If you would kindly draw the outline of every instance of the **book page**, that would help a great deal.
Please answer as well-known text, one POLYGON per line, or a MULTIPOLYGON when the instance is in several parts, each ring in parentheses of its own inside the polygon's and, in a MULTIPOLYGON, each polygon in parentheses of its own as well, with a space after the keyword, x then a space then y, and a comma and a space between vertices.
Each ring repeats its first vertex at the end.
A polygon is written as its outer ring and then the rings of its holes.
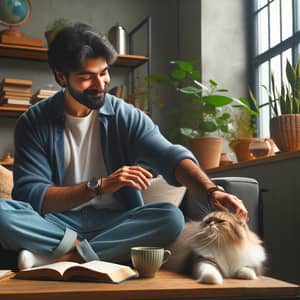
POLYGON ((66 261, 64 262, 59 262, 47 265, 45 265, 28 269, 24 270, 24 272, 29 271, 38 270, 49 269, 54 270, 63 275, 64 272, 71 267, 79 266, 81 265, 75 262, 66 261))
POLYGON ((127 266, 113 263, 102 261, 96 260, 81 264, 81 266, 98 272, 107 273, 113 273, 113 272, 123 268, 130 268, 127 266))
MULTIPOLYGON (((94 277, 100 279, 107 280, 108 278, 113 282, 117 283, 132 277, 136 277, 137 276, 137 272, 136 272, 131 268, 129 266, 118 264, 102 261, 95 260, 93 261, 82 264, 81 265, 82 269, 84 269, 89 270, 91 278, 92 277, 94 277), (100 276, 100 274, 106 275, 104 276, 100 276), (99 274, 98 276, 95 274, 99 274)), ((74 267, 76 268, 71 268, 66 272, 70 274, 72 273, 74 274, 78 272, 78 268, 74 267)), ((86 270, 86 276, 88 276, 88 272, 86 270)), ((84 271, 79 273, 84 274, 84 271)))
POLYGON ((12 270, 0 270, 0 280, 7 278, 13 277, 14 274, 12 270))

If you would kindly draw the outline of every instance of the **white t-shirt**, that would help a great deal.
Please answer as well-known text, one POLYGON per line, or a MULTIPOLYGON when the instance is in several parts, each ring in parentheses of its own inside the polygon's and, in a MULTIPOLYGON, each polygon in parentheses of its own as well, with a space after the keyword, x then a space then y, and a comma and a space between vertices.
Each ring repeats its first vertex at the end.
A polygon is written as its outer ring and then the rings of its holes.
MULTIPOLYGON (((75 117, 66 113, 66 121, 64 133, 64 149, 65 163, 64 168, 65 172, 64 181, 64 185, 69 185, 78 184, 89 180, 94 177, 107 176, 106 169, 104 163, 101 146, 101 138, 100 125, 97 119, 98 115, 98 111, 92 110, 93 111, 84 117, 75 117)), ((98 196, 72 210, 76 210, 91 205, 97 208, 106 208, 119 209, 123 207, 120 202, 116 200, 112 194, 98 196)))

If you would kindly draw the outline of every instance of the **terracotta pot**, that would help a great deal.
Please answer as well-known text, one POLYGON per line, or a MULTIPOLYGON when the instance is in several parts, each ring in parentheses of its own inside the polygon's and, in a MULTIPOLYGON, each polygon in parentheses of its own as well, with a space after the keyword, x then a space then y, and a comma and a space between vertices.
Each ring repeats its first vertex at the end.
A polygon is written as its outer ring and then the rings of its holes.
POLYGON ((219 166, 223 140, 221 137, 201 137, 193 139, 189 140, 189 145, 191 150, 196 157, 199 163, 201 168, 205 170, 208 169, 214 168, 219 166))
POLYGON ((284 152, 300 150, 300 114, 287 114, 276 117, 273 117, 270 121, 270 134, 275 143, 280 150, 280 151, 284 152))
POLYGON ((274 142, 270 139, 259 138, 254 137, 252 138, 243 138, 231 144, 231 146, 235 153, 237 158, 238 162, 246 161, 255 159, 254 155, 250 152, 249 147, 250 143, 257 141, 258 142, 264 142, 266 139, 270 144, 271 148, 269 154, 268 152, 267 156, 274 155, 274 142))

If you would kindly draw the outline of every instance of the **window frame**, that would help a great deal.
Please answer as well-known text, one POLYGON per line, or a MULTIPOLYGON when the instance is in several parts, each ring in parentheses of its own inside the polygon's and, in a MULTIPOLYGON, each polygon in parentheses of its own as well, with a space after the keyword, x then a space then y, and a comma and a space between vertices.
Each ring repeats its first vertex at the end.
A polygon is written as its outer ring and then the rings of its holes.
MULTIPOLYGON (((295 65, 299 54, 300 36, 300 27, 298 23, 300 18, 300 12, 299 10, 300 0, 292 0, 292 35, 288 38, 282 41, 282 1, 288 1, 286 0, 279 0, 280 20, 280 42, 274 46, 270 48, 270 4, 276 0, 267 0, 267 3, 258 9, 256 9, 257 0, 253 0, 248 3, 249 7, 247 9, 250 15, 250 30, 249 30, 251 38, 250 57, 251 66, 250 83, 251 88, 254 92, 260 108, 268 106, 268 102, 261 103, 259 95, 262 88, 259 84, 259 67, 264 63, 268 62, 269 76, 269 82, 267 87, 270 91, 271 85, 271 59, 279 55, 280 55, 280 63, 282 67, 282 55, 286 50, 291 49, 292 53, 292 59, 291 63, 295 65), (258 50, 258 39, 257 14, 267 7, 268 14, 268 49, 260 54, 257 54, 258 50)), ((263 136, 262 129, 262 124, 260 124, 261 116, 257 118, 257 136, 263 136)), ((281 70, 280 79, 282 80, 283 73, 286 70, 281 70)), ((272 115, 271 108, 269 106, 269 119, 272 115)))

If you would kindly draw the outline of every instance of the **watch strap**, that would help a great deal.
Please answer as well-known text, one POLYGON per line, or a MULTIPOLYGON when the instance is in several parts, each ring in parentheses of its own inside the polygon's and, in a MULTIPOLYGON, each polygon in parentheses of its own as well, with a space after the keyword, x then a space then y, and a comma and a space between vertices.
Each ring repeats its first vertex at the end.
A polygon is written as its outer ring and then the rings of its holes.
POLYGON ((208 189, 207 189, 206 193, 207 191, 208 198, 210 198, 212 194, 216 191, 218 191, 225 192, 224 188, 218 185, 214 186, 208 189))

